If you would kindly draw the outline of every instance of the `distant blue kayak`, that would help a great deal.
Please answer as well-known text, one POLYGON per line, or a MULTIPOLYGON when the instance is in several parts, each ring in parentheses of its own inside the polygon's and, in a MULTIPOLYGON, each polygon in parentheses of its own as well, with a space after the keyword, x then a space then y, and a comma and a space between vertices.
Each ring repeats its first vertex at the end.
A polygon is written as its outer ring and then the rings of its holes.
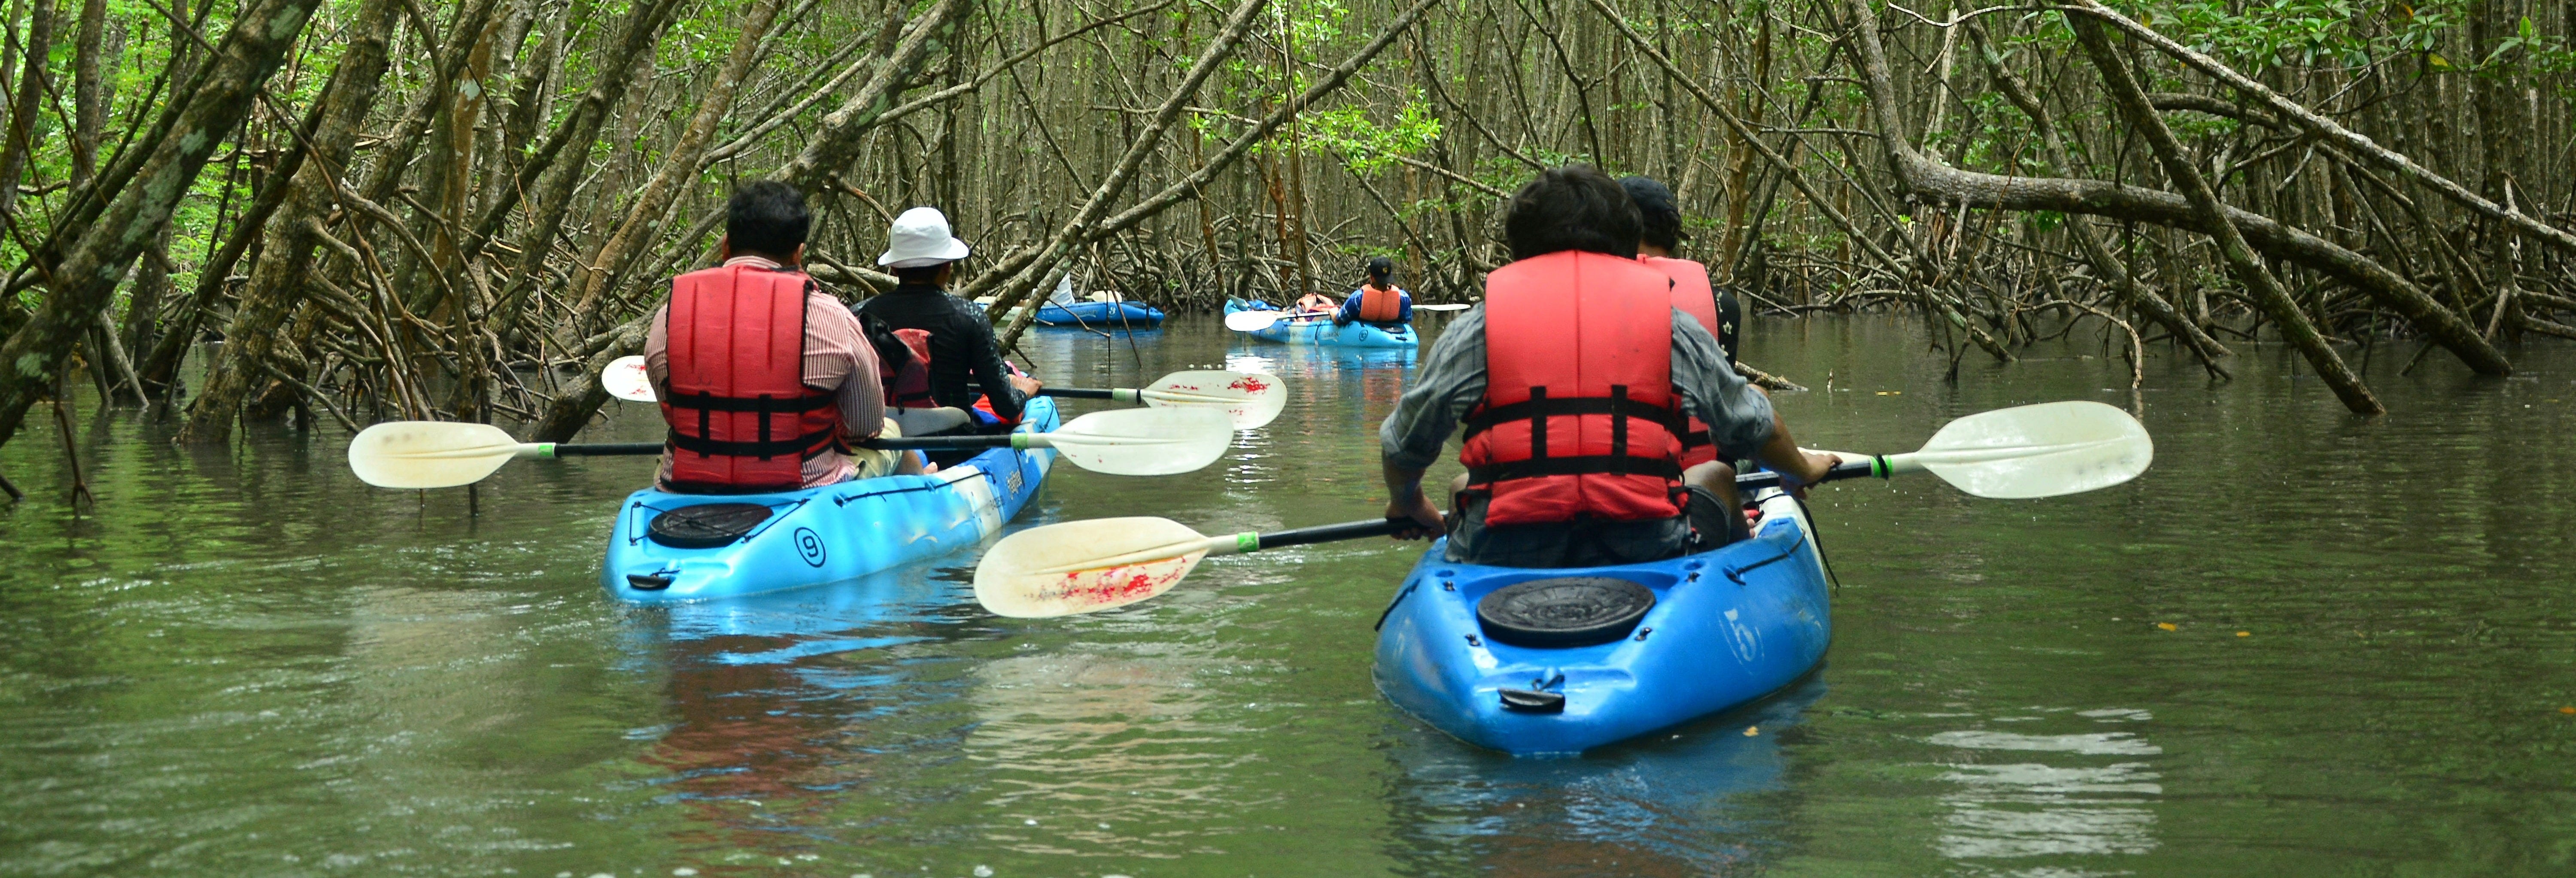
POLYGON ((1158 326, 1165 318, 1164 312, 1144 304, 1135 302, 1115 302, 1081 301, 1066 306, 1050 302, 1042 305, 1033 319, 1037 324, 1049 326, 1084 326, 1099 328, 1158 326))
POLYGON ((1799 679, 1820 662, 1830 638, 1827 582, 1807 521, 1795 500, 1777 493, 1762 503, 1765 515, 1753 539, 1708 552, 1647 564, 1571 569, 1520 569, 1449 563, 1441 559, 1446 543, 1436 543, 1400 587, 1381 626, 1374 676, 1383 694, 1406 712, 1465 742, 1518 755, 1575 753, 1662 729, 1755 700, 1799 679), (1596 577, 1633 583, 1653 595, 1652 607, 1608 642, 1574 647, 1533 647, 1496 640, 1496 626, 1480 618, 1479 601, 1510 585, 1572 577, 1596 577))
MULTIPOLYGON (((621 509, 608 544, 601 582, 613 597, 639 603, 670 603, 749 595, 847 580, 971 547, 999 530, 1036 493, 1054 458, 1053 450, 998 448, 928 476, 887 476, 798 491, 744 495, 673 494, 649 488, 632 494, 621 509), (713 539, 702 533, 655 533, 654 520, 674 510, 731 503, 713 539)), ((1019 431, 1050 431, 1060 425, 1052 398, 1030 398, 1019 431)))
MULTIPOLYGON (((1337 326, 1328 316, 1277 321, 1262 329, 1245 334, 1258 339, 1281 343, 1328 346, 1374 348, 1412 348, 1419 346, 1419 337, 1410 325, 1386 325, 1355 322, 1337 326)), ((1230 298, 1224 312, 1231 314, 1241 311, 1276 310, 1265 303, 1248 303, 1230 298)))

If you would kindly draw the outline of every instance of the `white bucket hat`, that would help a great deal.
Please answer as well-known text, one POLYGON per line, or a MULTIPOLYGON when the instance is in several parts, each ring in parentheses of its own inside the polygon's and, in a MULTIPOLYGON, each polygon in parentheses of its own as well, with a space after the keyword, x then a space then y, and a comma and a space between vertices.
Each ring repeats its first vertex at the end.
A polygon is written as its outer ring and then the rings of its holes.
POLYGON ((889 248, 877 261, 878 265, 897 269, 927 267, 966 258, 970 251, 968 245, 952 235, 950 224, 942 212, 932 207, 914 207, 897 217, 889 230, 889 248))

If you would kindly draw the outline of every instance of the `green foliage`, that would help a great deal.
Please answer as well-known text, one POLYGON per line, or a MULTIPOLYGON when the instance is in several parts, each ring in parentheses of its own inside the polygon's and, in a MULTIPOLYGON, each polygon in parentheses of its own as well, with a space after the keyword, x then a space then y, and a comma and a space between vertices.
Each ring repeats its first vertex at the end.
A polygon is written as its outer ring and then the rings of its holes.
POLYGON ((1401 107, 1394 122, 1383 124, 1370 119, 1365 108, 1350 104, 1307 116, 1309 142, 1314 148, 1336 154, 1347 166, 1364 173, 1382 169, 1399 157, 1409 157, 1425 151, 1443 135, 1442 122, 1417 93, 1401 107))

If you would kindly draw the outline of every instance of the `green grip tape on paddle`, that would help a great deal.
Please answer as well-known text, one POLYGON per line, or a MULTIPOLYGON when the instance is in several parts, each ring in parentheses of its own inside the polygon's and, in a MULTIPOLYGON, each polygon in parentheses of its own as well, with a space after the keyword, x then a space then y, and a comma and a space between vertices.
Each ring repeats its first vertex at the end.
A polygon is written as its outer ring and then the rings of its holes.
POLYGON ((534 455, 539 458, 551 459, 556 457, 555 450, 556 443, 547 442, 549 443, 535 443, 537 450, 534 455))
POLYGON ((1026 432, 1015 432, 1010 435, 1010 447, 1015 450, 1028 450, 1031 446, 1029 439, 1033 434, 1026 432))
POLYGON ((1248 553, 1256 551, 1260 548, 1260 540, 1258 532, 1244 532, 1235 535, 1237 544, 1236 549, 1237 553, 1248 553))

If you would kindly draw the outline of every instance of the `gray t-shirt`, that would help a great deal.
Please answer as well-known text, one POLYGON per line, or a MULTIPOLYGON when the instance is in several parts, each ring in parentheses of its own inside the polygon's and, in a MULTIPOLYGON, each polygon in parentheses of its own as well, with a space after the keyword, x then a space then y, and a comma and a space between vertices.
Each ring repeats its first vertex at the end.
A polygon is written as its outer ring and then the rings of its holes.
MULTIPOLYGON (((1483 503, 1469 501, 1460 510, 1461 526, 1451 532, 1447 556, 1457 562, 1547 568, 1626 563, 1667 558, 1684 550, 1690 529, 1683 519, 1626 522, 1584 521, 1558 525, 1483 526, 1483 503)), ((1380 427, 1382 452, 1387 462, 1406 468, 1427 468, 1440 457, 1451 433, 1485 395, 1487 376, 1484 312, 1480 304, 1451 321, 1428 352, 1394 411, 1380 427)), ((1713 442, 1723 449, 1754 449, 1770 440, 1775 422, 1769 401, 1729 366, 1719 343, 1694 319, 1677 309, 1673 313, 1671 377, 1687 414, 1708 424, 1713 442)))

